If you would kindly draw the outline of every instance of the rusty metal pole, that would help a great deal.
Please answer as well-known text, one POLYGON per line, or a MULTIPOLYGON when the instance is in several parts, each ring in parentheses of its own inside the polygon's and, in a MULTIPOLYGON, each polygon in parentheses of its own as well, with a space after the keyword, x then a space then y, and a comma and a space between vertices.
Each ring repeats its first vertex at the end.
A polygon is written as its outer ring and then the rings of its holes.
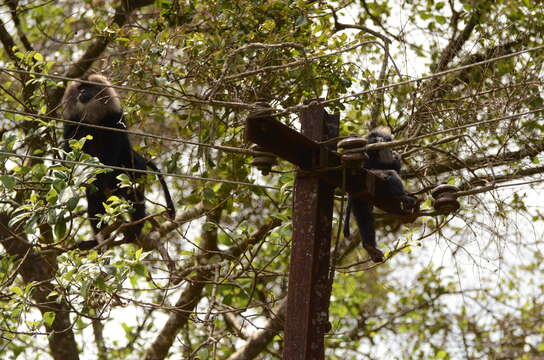
MULTIPOLYGON (((332 223, 334 188, 315 174, 299 171, 296 178, 293 211, 293 241, 290 264, 285 330, 284 360, 324 360, 324 334, 329 331, 328 311, 331 285, 329 279, 330 242, 332 229, 332 223)), ((328 115, 321 106, 315 106, 304 111, 301 116, 302 132, 306 137, 316 141, 322 141, 338 135, 339 115, 328 115)), ((315 160, 315 166, 327 167, 326 151, 315 160)))
POLYGON ((291 255, 285 331, 284 360, 324 360, 324 334, 329 331, 328 313, 331 285, 329 277, 330 243, 332 227, 333 193, 334 188, 343 184, 346 190, 353 198, 372 202, 376 206, 386 212, 403 216, 411 222, 417 217, 413 210, 406 211, 398 197, 392 196, 388 183, 384 179, 370 171, 361 168, 344 171, 340 169, 341 157, 334 150, 334 145, 324 146, 318 142, 338 135, 339 115, 328 115, 321 106, 314 106, 303 112, 301 117, 302 134, 275 119, 273 115, 267 113, 250 116, 246 119, 245 135, 247 140, 262 147, 265 152, 269 152, 299 167, 296 181, 293 211, 293 243, 291 255))

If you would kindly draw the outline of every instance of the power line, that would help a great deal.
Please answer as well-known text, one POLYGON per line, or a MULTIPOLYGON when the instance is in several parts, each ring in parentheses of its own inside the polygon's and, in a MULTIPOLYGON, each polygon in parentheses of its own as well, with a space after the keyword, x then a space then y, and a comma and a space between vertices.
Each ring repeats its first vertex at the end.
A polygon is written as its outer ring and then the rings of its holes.
POLYGON ((493 184, 479 187, 464 191, 459 191, 454 194, 458 197, 462 197, 479 194, 480 193, 487 192, 504 188, 520 186, 527 185, 540 184, 544 182, 544 179, 536 179, 522 182, 503 184, 493 184))
MULTIPOLYGON (((188 140, 153 134, 145 132, 138 132, 125 129, 121 129, 87 123, 79 122, 61 118, 15 110, 0 108, 0 112, 15 114, 25 116, 47 120, 55 121, 84 127, 100 129, 115 132, 125 133, 131 135, 156 139, 165 141, 210 148, 227 152, 241 154, 251 156, 257 156, 262 154, 262 152, 250 150, 251 149, 221 145, 217 145, 188 140)), ((522 82, 490 89, 479 93, 453 99, 446 99, 443 101, 457 101, 481 96, 510 87, 514 87, 535 84, 541 84, 541 81, 532 81, 528 82, 522 82)))
POLYGON ((80 165, 98 168, 118 170, 125 172, 132 172, 164 176, 198 181, 222 183, 262 188, 273 190, 280 190, 279 188, 265 185, 254 184, 250 183, 232 180, 210 178, 195 176, 180 174, 168 173, 146 170, 108 165, 98 164, 93 164, 70 160, 50 158, 31 155, 25 155, 1 151, 0 154, 6 157, 15 157, 25 159, 33 159, 37 160, 57 162, 75 165, 80 165))
MULTIPOLYGON (((221 151, 237 153, 253 156, 264 154, 263 152, 253 151, 248 149, 209 144, 161 136, 152 134, 135 132, 128 130, 118 129, 102 126, 78 122, 47 116, 0 108, 0 112, 5 112, 52 120, 59 121, 82 126, 107 130, 116 131, 139 136, 148 137, 198 146, 213 148, 221 151)), ((457 131, 481 125, 508 120, 518 117, 532 114, 544 111, 544 107, 524 112, 480 121, 463 125, 457 127, 449 128, 401 140, 397 140, 385 143, 378 143, 366 145, 363 149, 368 150, 376 150, 386 148, 393 148, 405 145, 409 145, 415 141, 434 136, 457 131)), ((346 138, 342 136, 334 139, 346 138)))
MULTIPOLYGON (((88 166, 99 168, 109 168, 124 171, 129 171, 148 174, 159 175, 194 180, 233 184, 246 186, 266 188, 276 190, 280 188, 231 180, 208 178, 188 175, 168 173, 158 172, 154 171, 97 164, 92 164, 70 160, 58 159, 29 155, 24 155, 0 151, 0 155, 34 159, 45 161, 49 161, 88 166)), ((468 124, 452 128, 441 130, 407 139, 367 145, 364 150, 376 150, 384 148, 396 147, 409 144, 417 140, 420 140, 425 138, 442 134, 461 130, 476 126, 513 119, 519 117, 544 111, 544 107, 529 111, 481 121, 468 124)), ((106 127, 106 129, 111 129, 106 127)))
POLYGON ((211 148, 227 152, 254 156, 257 155, 262 154, 262 152, 253 151, 248 149, 219 145, 208 144, 199 142, 163 136, 147 133, 137 132, 129 130, 115 128, 87 123, 79 122, 60 118, 20 111, 0 108, 0 112, 3 112, 38 118, 46 120, 57 121, 64 123, 86 127, 123 133, 144 137, 147 137, 161 140, 186 144, 191 145, 211 148))
MULTIPOLYGON (((30 71, 0 66, 0 70, 8 72, 31 75, 66 81, 77 81, 81 83, 93 85, 105 86, 120 90, 130 91, 180 100, 196 103, 221 105, 235 107, 251 109, 255 108, 254 104, 231 102, 216 100, 206 100, 194 98, 184 97, 167 93, 150 90, 146 90, 132 87, 112 84, 108 85, 101 83, 58 75, 30 71)), ((352 50, 365 44, 376 43, 375 41, 362 41, 346 48, 334 51, 330 53, 302 59, 296 62, 287 64, 277 67, 265 67, 260 69, 249 71, 252 74, 242 73, 226 76, 225 79, 229 81, 237 77, 243 77, 263 71, 269 70, 272 71, 278 70, 284 67, 292 67, 300 65, 302 63, 307 63, 317 59, 335 55, 352 50)), ((266 48, 268 44, 259 44, 266 48)), ((223 80, 221 78, 217 80, 223 80)))
POLYGON ((7 72, 31 75, 59 80, 70 81, 77 81, 84 84, 96 85, 104 87, 108 87, 116 89, 165 97, 178 100, 182 100, 193 103, 213 105, 221 105, 225 107, 234 107, 250 109, 255 108, 252 104, 232 102, 217 100, 204 100, 195 98, 183 97, 171 94, 151 90, 147 90, 126 86, 116 85, 112 84, 108 85, 101 83, 76 78, 72 78, 60 75, 56 75, 11 68, 0 66, 0 70, 7 72))
POLYGON ((349 99, 358 97, 375 92, 397 87, 421 81, 428 80, 464 70, 473 67, 483 65, 513 57, 523 54, 540 50, 544 50, 544 45, 535 47, 499 56, 473 63, 435 73, 417 78, 391 84, 385 85, 348 95, 341 96, 336 98, 312 103, 305 105, 298 105, 289 107, 278 113, 276 115, 282 115, 302 110, 315 105, 326 105, 331 103, 340 102, 349 99))
POLYGON ((365 146, 365 150, 375 150, 387 148, 391 148, 398 147, 404 145, 408 145, 418 140, 433 136, 439 135, 456 131, 466 129, 477 126, 482 125, 514 119, 514 118, 544 111, 544 107, 543 107, 521 113, 518 113, 501 117, 489 119, 463 125, 457 127, 449 128, 425 134, 402 140, 398 140, 385 143, 380 143, 370 144, 365 146))
MULTIPOLYGON (((297 105, 280 110, 274 115, 278 116, 300 111, 314 105, 326 105, 331 103, 343 101, 364 95, 417 82, 444 76, 452 73, 506 59, 527 53, 544 49, 544 45, 530 48, 465 65, 417 78, 381 86, 356 93, 318 102, 314 102, 304 105, 297 105)), ((246 109, 255 109, 257 104, 253 104, 215 100, 206 100, 195 98, 184 97, 156 91, 140 89, 132 87, 116 85, 106 85, 112 88, 148 94, 186 101, 192 103, 197 103, 205 105, 220 105, 226 107, 234 107, 246 109)), ((24 70, 16 69, 0 66, 0 70, 7 72, 19 73, 67 81, 76 81, 87 84, 105 86, 103 83, 98 83, 81 79, 24 70)))
MULTIPOLYGON (((166 176, 199 181, 223 183, 253 187, 264 188, 274 190, 280 190, 279 188, 265 185, 254 184, 250 183, 232 180, 209 178, 189 175, 159 172, 155 171, 98 164, 93 164, 70 160, 49 158, 31 155, 25 155, 1 151, 0 154, 7 157, 16 157, 26 159, 26 158, 44 161, 48 161, 87 166, 98 168, 110 169, 147 174, 166 176)), ((403 140, 394 141, 386 143, 372 144, 366 146, 364 150, 375 150, 379 149, 406 145, 418 140, 433 136, 465 129, 476 126, 513 119, 522 116, 544 111, 544 107, 525 112, 476 122, 452 128, 437 131, 403 140)), ((52 118, 47 116, 28 114, 43 118, 52 118)), ((110 130, 112 128, 97 126, 92 126, 110 130)), ((7 112, 22 113, 15 111, 9 111, 7 112)), ((77 125, 82 123, 75 122, 77 125)))

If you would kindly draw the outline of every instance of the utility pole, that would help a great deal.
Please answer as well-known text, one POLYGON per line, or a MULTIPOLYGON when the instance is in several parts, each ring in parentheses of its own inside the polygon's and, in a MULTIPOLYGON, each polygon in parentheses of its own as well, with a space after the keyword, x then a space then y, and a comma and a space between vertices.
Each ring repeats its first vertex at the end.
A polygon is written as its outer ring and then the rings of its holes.
POLYGON ((335 145, 324 145, 319 142, 338 136, 339 116, 328 114, 321 105, 314 105, 301 112, 301 133, 281 123, 266 111, 252 115, 246 120, 246 139, 260 146, 266 152, 271 153, 298 166, 295 187, 293 209, 293 242, 290 261, 286 318, 284 327, 285 337, 283 360, 324 360, 324 336, 330 329, 328 310, 332 283, 329 275, 334 189, 342 185, 351 196, 371 201, 374 205, 392 213, 405 214, 398 201, 389 194, 383 179, 364 169, 339 169, 341 164, 340 156, 334 151, 335 145))

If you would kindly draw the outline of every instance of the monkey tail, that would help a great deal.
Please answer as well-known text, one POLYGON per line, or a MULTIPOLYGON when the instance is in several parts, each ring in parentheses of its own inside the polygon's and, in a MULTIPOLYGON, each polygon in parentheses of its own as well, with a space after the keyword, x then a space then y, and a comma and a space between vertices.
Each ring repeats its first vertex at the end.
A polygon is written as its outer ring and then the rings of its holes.
POLYGON ((94 240, 90 240, 86 241, 82 241, 76 244, 67 250, 73 250, 77 249, 82 250, 90 250, 94 248, 99 245, 98 241, 94 240))
POLYGON ((348 197, 348 201, 347 206, 345 213, 343 230, 344 238, 346 238, 350 236, 350 217, 351 213, 352 203, 351 197, 348 197))
MULTIPOLYGON (((175 219, 175 209, 174 204, 172 199, 167 185, 165 181, 163 176, 159 174, 157 174, 157 176, 162 187, 165 195, 165 198, 168 210, 168 214, 171 219, 175 219)), ((146 165, 154 171, 159 172, 161 172, 160 171, 156 165, 152 162, 148 160, 146 160, 146 165)))

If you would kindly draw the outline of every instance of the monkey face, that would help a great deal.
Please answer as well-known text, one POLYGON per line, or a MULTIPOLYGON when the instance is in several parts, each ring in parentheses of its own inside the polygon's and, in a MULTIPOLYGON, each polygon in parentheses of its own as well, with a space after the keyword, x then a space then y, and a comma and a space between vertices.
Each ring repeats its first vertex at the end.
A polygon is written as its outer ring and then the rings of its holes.
POLYGON ((105 88, 100 86, 87 84, 79 84, 78 89, 79 92, 77 100, 83 104, 86 104, 92 100, 98 100, 102 99, 104 100, 107 96, 105 88))
POLYGON ((79 93, 78 97, 78 101, 82 103, 86 103, 90 101, 94 96, 96 92, 89 86, 85 84, 81 84, 78 88, 79 93))
MULTIPOLYGON (((392 142, 393 138, 389 129, 380 127, 375 129, 368 134, 367 139, 367 143, 370 144, 385 142, 392 142)), ((369 151, 369 156, 383 164, 391 164, 394 160, 393 153, 390 148, 385 148, 387 149, 373 150, 369 151)))
POLYGON ((376 133, 372 132, 373 133, 370 133, 368 137, 367 142, 369 144, 384 142, 391 142, 392 140, 392 136, 387 134, 376 133))

